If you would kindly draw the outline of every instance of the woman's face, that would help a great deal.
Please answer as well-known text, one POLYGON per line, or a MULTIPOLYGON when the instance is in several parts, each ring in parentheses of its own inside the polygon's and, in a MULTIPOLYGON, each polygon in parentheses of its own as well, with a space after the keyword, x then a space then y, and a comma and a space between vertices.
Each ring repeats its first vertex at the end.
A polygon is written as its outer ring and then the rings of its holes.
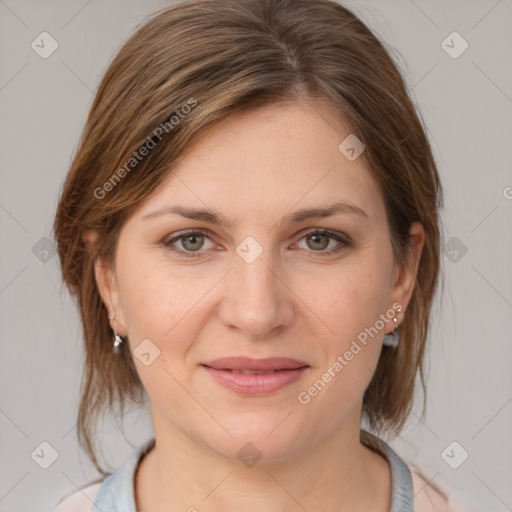
MULTIPOLYGON (((297 103, 286 106, 270 106, 235 116, 211 129, 149 198, 128 219, 121 230, 113 270, 97 264, 97 279, 106 307, 117 316, 113 325, 121 335, 127 335, 137 370, 150 398, 154 431, 178 434, 233 459, 248 441, 267 459, 290 456, 319 445, 343 427, 358 433, 363 396, 376 368, 385 334, 394 328, 393 315, 401 322, 404 314, 395 312, 399 304, 405 311, 414 283, 414 272, 394 266, 383 198, 364 161, 364 153, 353 161, 350 149, 343 154, 338 146, 350 134, 326 107, 297 103), (337 204, 342 206, 323 216, 314 212, 337 204), (187 210, 185 217, 171 209, 187 210), (260 361, 269 358, 287 358, 283 360, 260 361), (222 358, 250 358, 218 361, 222 358)), ((412 240, 417 262, 423 242, 421 225, 413 225, 412 240)))

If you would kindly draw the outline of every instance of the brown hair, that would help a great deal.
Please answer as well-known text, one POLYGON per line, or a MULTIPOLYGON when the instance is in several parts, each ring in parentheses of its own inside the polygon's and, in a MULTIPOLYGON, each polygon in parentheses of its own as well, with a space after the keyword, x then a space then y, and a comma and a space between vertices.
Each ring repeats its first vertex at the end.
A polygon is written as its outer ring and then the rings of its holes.
POLYGON ((54 227, 64 282, 78 299, 85 342, 85 365, 78 416, 78 438, 98 470, 105 475, 97 460, 93 441, 98 414, 119 405, 122 414, 128 401, 144 404, 144 391, 128 349, 116 357, 112 350, 112 330, 95 282, 94 261, 99 256, 111 262, 120 230, 133 208, 163 181, 175 164, 208 128, 236 113, 264 105, 306 99, 326 100, 366 146, 363 156, 379 185, 385 201, 394 257, 401 265, 407 262, 411 222, 422 222, 426 235, 413 294, 400 329, 401 343, 395 349, 384 348, 373 378, 364 395, 363 414, 376 432, 400 432, 412 407, 415 379, 419 369, 424 399, 426 395, 423 364, 432 300, 436 289, 440 265, 440 237, 438 207, 442 206, 442 190, 433 155, 418 113, 408 95, 404 80, 385 47, 352 12, 331 0, 189 0, 159 11, 130 37, 109 66, 99 86, 60 197, 54 227), (83 231, 91 228, 99 230, 98 244, 89 249, 82 239, 83 231), (134 153, 155 143, 143 158, 132 161, 134 153))

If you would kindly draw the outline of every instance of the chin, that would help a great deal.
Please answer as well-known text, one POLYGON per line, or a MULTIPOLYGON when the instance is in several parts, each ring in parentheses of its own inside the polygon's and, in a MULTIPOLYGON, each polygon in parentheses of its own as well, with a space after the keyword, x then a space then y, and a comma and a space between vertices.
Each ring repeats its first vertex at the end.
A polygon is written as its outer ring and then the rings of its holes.
POLYGON ((259 463, 266 462, 273 462, 284 459, 293 453, 301 443, 301 438, 305 433, 292 421, 291 417, 286 418, 286 414, 273 413, 265 415, 248 415, 244 418, 237 417, 232 423, 226 422, 222 423, 232 436, 219 434, 215 439, 205 439, 206 443, 220 455, 233 460, 237 459, 245 463, 243 459, 258 459, 259 463))

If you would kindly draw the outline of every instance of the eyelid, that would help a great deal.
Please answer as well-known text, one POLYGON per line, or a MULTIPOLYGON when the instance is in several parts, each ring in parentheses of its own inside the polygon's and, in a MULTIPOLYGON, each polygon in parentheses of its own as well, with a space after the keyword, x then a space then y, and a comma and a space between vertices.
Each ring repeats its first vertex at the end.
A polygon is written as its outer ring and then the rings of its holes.
MULTIPOLYGON (((200 234, 205 236, 213 242, 212 237, 213 233, 208 229, 204 228, 190 228, 165 237, 161 242, 168 248, 170 248, 174 242, 178 241, 182 238, 186 237, 187 235, 200 234)), ((177 248, 175 252, 184 253, 193 253, 193 251, 184 251, 177 248)), ((205 251, 196 251, 198 253, 205 251)))
POLYGON ((307 235, 315 233, 328 235, 336 239, 340 239, 343 243, 350 244, 351 240, 349 236, 342 232, 337 232, 333 230, 325 228, 307 228, 306 230, 300 233, 301 237, 302 238, 307 235))
POLYGON ((324 228, 308 228, 307 230, 300 233, 298 243, 307 236, 311 234, 325 235, 332 239, 337 241, 338 245, 326 251, 321 251, 305 250, 309 253, 313 255, 313 257, 327 257, 335 255, 339 253, 343 250, 352 246, 352 241, 350 237, 344 233, 336 232, 332 230, 324 228))

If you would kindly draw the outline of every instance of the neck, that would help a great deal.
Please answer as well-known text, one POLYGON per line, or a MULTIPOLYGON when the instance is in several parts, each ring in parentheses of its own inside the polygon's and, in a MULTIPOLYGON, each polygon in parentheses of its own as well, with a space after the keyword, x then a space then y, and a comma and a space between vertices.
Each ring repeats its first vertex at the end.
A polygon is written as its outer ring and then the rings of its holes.
POLYGON ((285 460, 262 460, 251 467, 244 466, 238 459, 232 460, 197 442, 176 429, 172 434, 155 431, 156 446, 143 458, 135 479, 135 492, 137 512, 158 512, 191 511, 228 512, 242 509, 248 512, 264 510, 270 512, 289 512, 303 510, 343 511, 360 512, 370 510, 381 512, 389 512, 391 482, 389 466, 386 459, 359 443, 359 424, 356 429, 341 429, 323 444, 300 450, 285 460))

